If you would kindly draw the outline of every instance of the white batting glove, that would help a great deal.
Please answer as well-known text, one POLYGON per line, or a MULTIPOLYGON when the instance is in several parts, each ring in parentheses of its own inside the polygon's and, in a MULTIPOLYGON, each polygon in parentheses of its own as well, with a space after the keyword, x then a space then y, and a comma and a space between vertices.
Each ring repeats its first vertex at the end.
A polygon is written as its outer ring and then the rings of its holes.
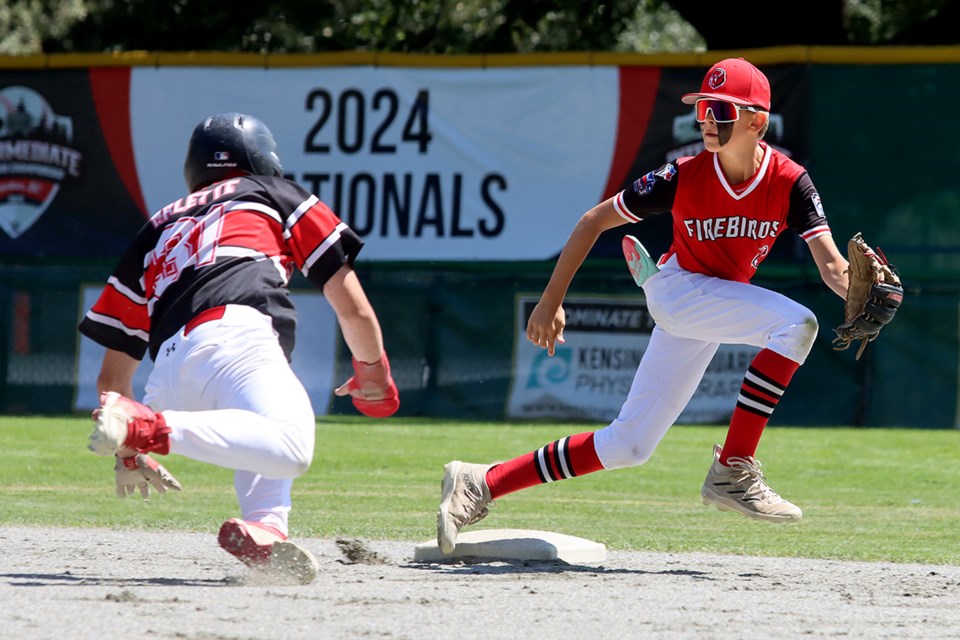
POLYGON ((135 488, 139 488, 142 498, 149 501, 151 484, 158 493, 163 493, 170 489, 181 491, 182 487, 175 477, 171 474, 161 465, 148 455, 139 453, 126 458, 115 456, 115 466, 116 492, 120 499, 134 494, 135 488))

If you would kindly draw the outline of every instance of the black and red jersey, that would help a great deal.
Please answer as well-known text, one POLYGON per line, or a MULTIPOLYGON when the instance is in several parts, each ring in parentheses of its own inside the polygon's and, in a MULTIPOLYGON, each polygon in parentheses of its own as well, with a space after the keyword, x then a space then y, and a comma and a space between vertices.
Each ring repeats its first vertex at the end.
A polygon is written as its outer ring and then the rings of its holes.
POLYGON ((787 228, 793 229, 806 241, 830 232, 817 192, 806 170, 782 153, 761 142, 764 154, 760 167, 752 177, 743 183, 732 185, 725 179, 717 154, 707 151, 666 165, 645 175, 614 197, 614 205, 621 217, 633 223, 653 214, 669 211, 673 214, 673 243, 661 261, 675 254, 682 269, 741 282, 749 282, 759 265, 769 253, 777 237, 787 228))
POLYGON ((260 176, 244 176, 218 182, 171 203, 153 215, 134 238, 100 296, 78 326, 81 333, 100 344, 140 360, 148 349, 153 360, 161 344, 201 311, 230 303, 251 306, 270 317, 288 360, 294 348, 296 315, 287 287, 295 267, 320 289, 345 263, 352 265, 364 242, 320 200, 290 180, 260 176))

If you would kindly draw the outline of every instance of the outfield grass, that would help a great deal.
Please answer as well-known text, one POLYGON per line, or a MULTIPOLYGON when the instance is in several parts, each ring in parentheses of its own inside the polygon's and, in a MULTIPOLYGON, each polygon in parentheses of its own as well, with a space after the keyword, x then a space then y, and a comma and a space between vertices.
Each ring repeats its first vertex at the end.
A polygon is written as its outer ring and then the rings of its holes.
MULTIPOLYGON (((677 426, 670 431, 649 463, 639 468, 605 472, 534 488, 502 498, 478 528, 518 528, 551 530, 598 540, 612 549, 808 557, 833 559, 960 564, 960 430, 945 430, 768 427, 758 454, 773 488, 805 510, 803 522, 787 525, 763 523, 702 506, 698 491, 712 458, 711 445, 724 439, 725 427, 677 426)), ((311 470, 294 484, 292 535, 423 541, 435 536, 435 513, 443 464, 451 459, 485 462, 512 457, 589 426, 446 421, 425 419, 387 419, 323 418, 318 423, 317 451, 311 470)), ((147 504, 138 499, 118 500, 113 491, 112 459, 97 457, 85 449, 91 423, 87 417, 0 417, 0 524, 11 525, 165 528, 213 532, 225 518, 237 516, 230 472, 174 455, 162 460, 184 485, 183 493, 156 496, 147 504)))

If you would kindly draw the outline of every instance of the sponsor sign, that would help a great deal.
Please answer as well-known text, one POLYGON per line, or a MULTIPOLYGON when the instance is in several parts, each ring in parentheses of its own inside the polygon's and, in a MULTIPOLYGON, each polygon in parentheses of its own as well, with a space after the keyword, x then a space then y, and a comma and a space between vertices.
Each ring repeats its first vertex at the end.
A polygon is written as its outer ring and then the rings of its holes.
MULTIPOLYGON (((641 296, 617 297, 569 296, 563 305, 566 313, 565 343, 557 345, 554 357, 525 339, 527 320, 538 300, 533 297, 520 297, 517 301, 513 381, 508 400, 507 417, 518 419, 549 418, 608 422, 616 418, 633 382, 634 375, 648 343, 654 323, 641 296)), ((718 351, 690 402, 677 421, 681 424, 724 423, 730 419, 747 366, 758 350, 745 345, 723 345, 718 351)))
POLYGON ((56 197, 63 182, 80 177, 83 154, 73 146, 73 121, 69 116, 57 114, 40 93, 23 86, 8 86, 0 89, 0 228, 11 238, 16 238, 29 229, 44 213, 56 197))

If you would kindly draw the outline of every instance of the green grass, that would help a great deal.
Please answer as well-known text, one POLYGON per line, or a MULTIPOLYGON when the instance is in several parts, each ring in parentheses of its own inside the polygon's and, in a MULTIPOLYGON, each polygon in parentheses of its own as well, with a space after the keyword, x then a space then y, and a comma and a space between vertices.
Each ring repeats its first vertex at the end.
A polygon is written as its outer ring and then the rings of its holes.
MULTIPOLYGON (((804 520, 792 525, 768 524, 703 507, 698 492, 711 458, 711 445, 724 439, 725 427, 677 426, 669 432, 650 462, 637 468, 605 472, 533 488, 502 498, 478 528, 518 528, 551 530, 601 541, 611 549, 783 556, 854 560, 960 564, 960 430, 947 430, 768 427, 758 454, 773 488, 805 510, 804 520)), ((406 540, 417 542, 432 539, 443 463, 455 458, 485 463, 525 453, 561 436, 589 429, 583 424, 484 423, 413 419, 372 420, 340 417, 319 420, 316 454, 311 470, 294 483, 292 533, 299 536, 406 540)), ((174 455, 162 460, 186 487, 182 493, 154 497, 148 504, 138 499, 118 500, 113 491, 112 459, 97 457, 85 449, 91 424, 86 417, 0 417, 0 525, 165 528, 211 532, 226 518, 238 516, 232 488, 232 472, 174 455)))

